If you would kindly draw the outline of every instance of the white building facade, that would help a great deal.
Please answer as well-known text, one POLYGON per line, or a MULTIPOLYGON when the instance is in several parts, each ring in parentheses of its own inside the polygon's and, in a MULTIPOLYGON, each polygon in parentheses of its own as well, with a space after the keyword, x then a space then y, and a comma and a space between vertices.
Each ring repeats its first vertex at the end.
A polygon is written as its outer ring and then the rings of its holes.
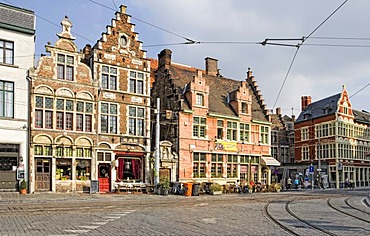
POLYGON ((0 191, 16 191, 18 187, 18 181, 22 179, 28 179, 27 173, 28 171, 28 149, 29 105, 29 85, 27 77, 27 70, 34 65, 35 39, 35 16, 33 11, 28 10, 0 3, 0 181, 0 191))

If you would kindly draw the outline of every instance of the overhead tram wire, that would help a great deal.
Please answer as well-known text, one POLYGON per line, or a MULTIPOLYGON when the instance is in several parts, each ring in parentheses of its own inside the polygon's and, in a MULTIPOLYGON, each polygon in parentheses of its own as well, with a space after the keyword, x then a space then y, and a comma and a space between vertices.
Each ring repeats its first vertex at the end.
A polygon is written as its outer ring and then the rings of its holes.
POLYGON ((370 83, 369 83, 363 87, 355 93, 348 98, 350 98, 354 97, 356 95, 370 85, 370 83))
MULTIPOLYGON (((302 37, 301 41, 303 41, 301 43, 296 45, 297 48, 289 67, 288 72, 287 72, 283 82, 276 99, 274 103, 273 109, 274 109, 280 96, 282 90, 285 84, 292 67, 296 58, 299 48, 304 44, 306 40, 312 36, 319 28, 335 14, 348 0, 346 0, 338 7, 323 21, 306 37, 302 37)), ((264 39, 266 40, 262 42, 261 45, 266 46, 264 45, 268 44, 268 39, 264 39)), ((285 45, 276 45, 279 46, 287 46, 285 45)), ((294 40, 298 40, 296 39, 291 39, 294 40)), ((295 46, 293 45, 288 45, 291 46, 295 46)), ((285 40, 282 41, 286 41, 286 38, 285 40)))
MULTIPOLYGON (((165 29, 155 25, 148 22, 135 17, 131 16, 131 18, 148 25, 163 31, 168 33, 186 40, 189 44, 193 44, 197 43, 197 42, 189 38, 176 33, 165 29)), ((102 7, 109 9, 113 11, 117 11, 116 10, 112 8, 98 2, 93 0, 87 0, 102 7)))
POLYGON ((143 48, 152 47, 167 46, 184 45, 204 44, 235 44, 252 45, 256 45, 261 43, 259 42, 247 42, 239 41, 241 42, 233 41, 213 41, 215 42, 209 41, 198 41, 196 42, 191 42, 173 43, 161 44, 149 45, 143 46, 143 48))

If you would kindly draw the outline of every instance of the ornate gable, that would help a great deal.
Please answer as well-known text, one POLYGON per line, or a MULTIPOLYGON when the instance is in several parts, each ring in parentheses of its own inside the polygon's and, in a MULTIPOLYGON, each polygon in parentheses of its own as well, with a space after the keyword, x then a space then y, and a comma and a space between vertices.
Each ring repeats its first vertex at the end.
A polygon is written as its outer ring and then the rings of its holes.
POLYGON ((150 64, 149 59, 146 59, 146 51, 142 50, 142 42, 138 40, 138 34, 134 30, 134 24, 130 23, 131 16, 126 14, 126 6, 120 6, 120 12, 116 12, 116 18, 111 20, 111 24, 106 27, 106 32, 102 33, 102 36, 94 47, 96 53, 95 58, 98 58, 98 61, 103 63, 116 65, 119 66, 125 65, 129 68, 146 71, 150 71, 150 64))

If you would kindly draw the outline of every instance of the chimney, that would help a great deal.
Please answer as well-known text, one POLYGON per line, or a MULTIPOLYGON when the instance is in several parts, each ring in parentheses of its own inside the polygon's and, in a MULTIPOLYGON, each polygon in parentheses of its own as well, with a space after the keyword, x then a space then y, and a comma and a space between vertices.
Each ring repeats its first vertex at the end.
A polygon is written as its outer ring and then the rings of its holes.
POLYGON ((301 99, 301 107, 302 111, 309 105, 311 104, 311 96, 302 96, 301 99))
POLYGON ((276 109, 276 115, 280 116, 281 114, 281 109, 282 108, 278 107, 276 109))
POLYGON ((169 49, 165 49, 161 51, 159 55, 158 53, 158 68, 160 68, 164 66, 165 68, 169 68, 171 64, 171 57, 172 51, 169 49))
POLYGON ((205 57, 205 61, 206 73, 207 75, 216 76, 217 76, 218 72, 218 60, 216 59, 212 59, 214 58, 207 57, 206 59, 205 57))

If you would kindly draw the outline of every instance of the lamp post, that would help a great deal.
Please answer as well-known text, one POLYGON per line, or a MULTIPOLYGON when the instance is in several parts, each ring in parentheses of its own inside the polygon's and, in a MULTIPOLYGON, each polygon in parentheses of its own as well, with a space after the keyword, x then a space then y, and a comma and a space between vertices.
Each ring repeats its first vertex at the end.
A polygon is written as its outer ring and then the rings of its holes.
POLYGON ((160 138, 160 98, 157 98, 157 108, 155 112, 156 114, 156 125, 155 144, 155 160, 154 165, 155 169, 154 176, 154 186, 157 186, 159 182, 159 150, 160 144, 159 146, 160 138))
POLYGON ((318 141, 318 170, 317 168, 318 174, 318 179, 317 184, 318 182, 318 188, 321 188, 321 147, 320 138, 318 141))

